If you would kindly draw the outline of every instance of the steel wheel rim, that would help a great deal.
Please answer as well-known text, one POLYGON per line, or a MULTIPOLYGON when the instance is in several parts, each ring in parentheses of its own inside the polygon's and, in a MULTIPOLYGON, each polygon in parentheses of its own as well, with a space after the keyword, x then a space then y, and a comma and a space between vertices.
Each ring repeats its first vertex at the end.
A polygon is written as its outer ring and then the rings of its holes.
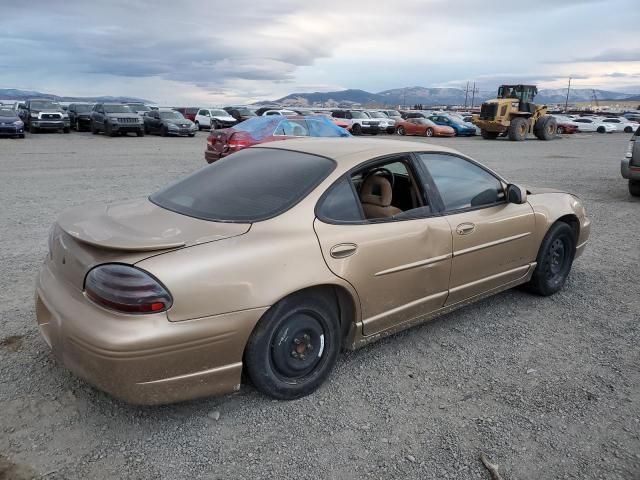
POLYGON ((547 273, 548 279, 554 279, 561 275, 568 259, 566 243, 561 238, 557 238, 551 245, 549 251, 549 263, 547 273))
POLYGON ((296 312, 285 319, 276 331, 271 342, 270 359, 275 373, 282 378, 289 380, 299 379, 307 376, 317 369, 324 358, 326 335, 321 321, 311 312, 296 312))

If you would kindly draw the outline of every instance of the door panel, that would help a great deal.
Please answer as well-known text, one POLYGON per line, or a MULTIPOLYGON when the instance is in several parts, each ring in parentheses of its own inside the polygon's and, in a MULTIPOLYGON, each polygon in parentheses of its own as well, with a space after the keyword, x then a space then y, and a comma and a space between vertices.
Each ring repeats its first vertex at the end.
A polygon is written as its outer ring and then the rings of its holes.
POLYGON ((449 224, 442 216, 432 218, 369 224, 329 224, 316 219, 314 226, 327 265, 333 272, 353 285, 360 296, 364 335, 371 335, 442 307, 446 300, 451 266, 452 239, 449 224))
POLYGON ((535 261, 537 250, 534 233, 535 223, 533 210, 528 203, 522 204, 505 203, 487 208, 445 216, 451 227, 453 238, 453 257, 449 296, 445 305, 453 304, 507 283, 525 275, 530 263, 535 261))

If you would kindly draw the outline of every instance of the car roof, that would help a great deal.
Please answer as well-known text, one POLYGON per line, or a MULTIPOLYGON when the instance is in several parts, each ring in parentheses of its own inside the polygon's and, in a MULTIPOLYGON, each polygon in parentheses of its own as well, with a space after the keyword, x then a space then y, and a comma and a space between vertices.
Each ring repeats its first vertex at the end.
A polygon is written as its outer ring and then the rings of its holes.
POLYGON ((296 151, 322 156, 333 159, 346 169, 353 167, 366 160, 387 155, 400 154, 414 152, 445 152, 465 156, 451 148, 425 143, 406 140, 393 140, 358 138, 297 138, 284 141, 271 142, 257 145, 249 148, 266 148, 296 151))

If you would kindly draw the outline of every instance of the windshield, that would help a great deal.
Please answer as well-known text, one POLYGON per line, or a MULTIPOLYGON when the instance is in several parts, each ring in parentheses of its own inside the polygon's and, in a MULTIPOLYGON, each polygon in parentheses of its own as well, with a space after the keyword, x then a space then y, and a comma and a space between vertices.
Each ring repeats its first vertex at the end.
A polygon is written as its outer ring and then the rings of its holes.
POLYGON ((159 114, 160 118, 165 119, 185 119, 185 118, 180 112, 174 111, 160 111, 159 114))
POLYGON ((234 222, 253 222, 268 219, 287 210, 297 203, 322 181, 335 168, 335 163, 329 159, 309 154, 276 149, 251 148, 237 152, 195 172, 183 179, 164 188, 150 197, 150 201, 165 209, 188 216, 211 221, 234 222))
POLYGON ((12 117, 16 116, 16 114, 14 110, 9 108, 0 108, 0 116, 5 116, 5 117, 9 116, 12 117))
POLYGON ((351 117, 355 119, 360 119, 369 118, 364 112, 354 111, 351 112, 351 117))
POLYGON ((61 108, 60 104, 56 102, 46 101, 32 101, 30 105, 32 109, 49 109, 60 110, 61 108))
POLYGON ((374 111, 372 112, 368 112, 371 118, 387 118, 385 115, 380 112, 376 112, 374 111))
POLYGON ((106 113, 135 113, 126 105, 104 105, 104 109, 106 113))
POLYGON ((211 110, 210 112, 211 116, 221 116, 225 117, 229 116, 229 113, 223 110, 211 110))
POLYGON ((127 104, 132 110, 137 112, 142 111, 149 111, 152 109, 151 108, 143 104, 139 104, 129 103, 131 104, 127 104))
POLYGON ((233 129, 241 132, 245 132, 251 136, 255 141, 260 141, 272 135, 281 136, 301 136, 324 137, 347 137, 351 135, 345 130, 339 127, 326 117, 318 116, 309 116, 302 119, 292 119, 279 115, 274 116, 260 116, 246 120, 234 126, 233 129))
POLYGON ((84 104, 77 104, 73 107, 75 107, 75 111, 79 113, 85 113, 91 111, 93 106, 92 105, 84 104))
POLYGON ((393 110, 390 110, 386 111, 387 115, 391 117, 399 117, 402 115, 397 111, 393 110))

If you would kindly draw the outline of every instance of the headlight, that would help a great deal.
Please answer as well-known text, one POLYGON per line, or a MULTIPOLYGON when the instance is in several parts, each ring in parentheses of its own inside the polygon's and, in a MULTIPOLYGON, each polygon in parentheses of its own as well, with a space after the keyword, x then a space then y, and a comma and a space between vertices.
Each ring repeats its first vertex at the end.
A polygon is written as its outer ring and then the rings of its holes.
POLYGON ((143 119, 142 118, 138 118, 138 123, 144 123, 143 119))
POLYGON ((38 114, 36 113, 30 113, 30 117, 33 118, 38 118, 38 114))
POLYGON ((20 127, 24 125, 22 121, 20 120, 18 120, 13 122, 13 125, 20 127))
POLYGON ((69 115, 65 113, 63 113, 62 116, 63 119, 65 119, 69 118, 69 115))

